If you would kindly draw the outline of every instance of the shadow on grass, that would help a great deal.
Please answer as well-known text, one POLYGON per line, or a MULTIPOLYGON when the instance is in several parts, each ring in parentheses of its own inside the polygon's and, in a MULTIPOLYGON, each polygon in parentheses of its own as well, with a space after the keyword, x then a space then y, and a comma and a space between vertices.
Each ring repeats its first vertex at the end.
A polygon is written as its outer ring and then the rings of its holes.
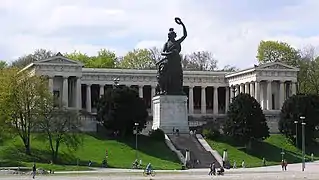
MULTIPOLYGON (((180 163, 179 160, 173 152, 166 146, 165 142, 156 141, 147 136, 142 135, 138 135, 137 142, 138 147, 138 151, 153 157, 164 160, 171 161, 175 163, 180 163)), ((93 133, 89 133, 87 134, 96 138, 96 139, 103 140, 115 140, 121 143, 125 144, 133 149, 137 148, 136 147, 136 141, 135 136, 127 137, 116 137, 108 136, 104 134, 93 133)))
MULTIPOLYGON (((1 151, 1 157, 4 161, 0 161, 0 166, 4 167, 11 166, 23 166, 21 162, 27 162, 32 163, 34 162, 39 163, 50 164, 51 156, 51 151, 47 150, 31 149, 31 155, 27 155, 25 154, 25 150, 23 146, 12 146, 14 147, 9 147, 1 151)), ((88 161, 85 161, 78 158, 73 155, 72 156, 72 152, 67 153, 65 152, 59 152, 58 158, 56 163, 55 164, 55 165, 59 165, 88 166, 88 161)), ((92 162, 92 166, 90 167, 101 167, 102 163, 103 162, 92 162)))

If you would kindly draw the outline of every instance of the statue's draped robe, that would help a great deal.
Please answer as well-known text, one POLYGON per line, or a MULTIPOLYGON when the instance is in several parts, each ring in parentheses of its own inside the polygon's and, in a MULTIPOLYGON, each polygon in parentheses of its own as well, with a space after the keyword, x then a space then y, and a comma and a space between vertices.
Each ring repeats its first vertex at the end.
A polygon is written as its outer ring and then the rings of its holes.
POLYGON ((159 66, 158 77, 159 89, 158 94, 175 95, 182 95, 183 93, 183 73, 181 63, 181 57, 179 53, 181 49, 180 43, 176 41, 177 42, 168 41, 166 44, 166 51, 164 52, 170 52, 174 50, 173 54, 168 55, 164 58, 162 64, 161 62, 159 66))

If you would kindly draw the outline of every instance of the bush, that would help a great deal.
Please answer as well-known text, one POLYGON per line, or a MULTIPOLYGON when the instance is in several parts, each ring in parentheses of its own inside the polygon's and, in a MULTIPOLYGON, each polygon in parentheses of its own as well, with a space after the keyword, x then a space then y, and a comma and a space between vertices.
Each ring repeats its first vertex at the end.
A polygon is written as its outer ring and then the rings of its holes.
POLYGON ((155 129, 157 130, 152 130, 150 133, 150 138, 157 141, 164 141, 165 139, 165 133, 160 129, 155 129))
POLYGON ((204 137, 208 138, 209 139, 217 138, 221 135, 219 131, 215 129, 211 128, 204 128, 202 134, 203 132, 204 137))

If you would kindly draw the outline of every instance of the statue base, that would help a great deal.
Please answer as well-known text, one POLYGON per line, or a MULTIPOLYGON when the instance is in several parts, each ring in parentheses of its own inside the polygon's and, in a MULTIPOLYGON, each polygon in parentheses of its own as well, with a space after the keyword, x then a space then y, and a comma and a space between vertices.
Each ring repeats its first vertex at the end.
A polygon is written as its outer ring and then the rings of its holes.
POLYGON ((187 96, 177 95, 160 95, 153 97, 152 101, 153 105, 153 122, 152 129, 154 130, 159 128, 159 129, 163 130, 165 134, 171 134, 173 133, 173 129, 177 130, 178 129, 180 134, 181 133, 189 133, 188 117, 187 102, 187 96))

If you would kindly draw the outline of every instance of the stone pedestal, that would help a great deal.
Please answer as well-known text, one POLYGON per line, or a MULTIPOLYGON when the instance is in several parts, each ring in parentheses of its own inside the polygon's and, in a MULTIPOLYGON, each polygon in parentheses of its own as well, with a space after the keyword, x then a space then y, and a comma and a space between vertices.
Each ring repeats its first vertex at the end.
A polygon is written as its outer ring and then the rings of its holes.
POLYGON ((158 129, 158 128, 162 129, 165 133, 165 134, 169 134, 173 133, 173 128, 178 129, 179 129, 179 133, 189 133, 188 117, 187 106, 187 96, 177 95, 161 95, 153 97, 152 101, 153 105, 153 122, 152 129, 158 129))

